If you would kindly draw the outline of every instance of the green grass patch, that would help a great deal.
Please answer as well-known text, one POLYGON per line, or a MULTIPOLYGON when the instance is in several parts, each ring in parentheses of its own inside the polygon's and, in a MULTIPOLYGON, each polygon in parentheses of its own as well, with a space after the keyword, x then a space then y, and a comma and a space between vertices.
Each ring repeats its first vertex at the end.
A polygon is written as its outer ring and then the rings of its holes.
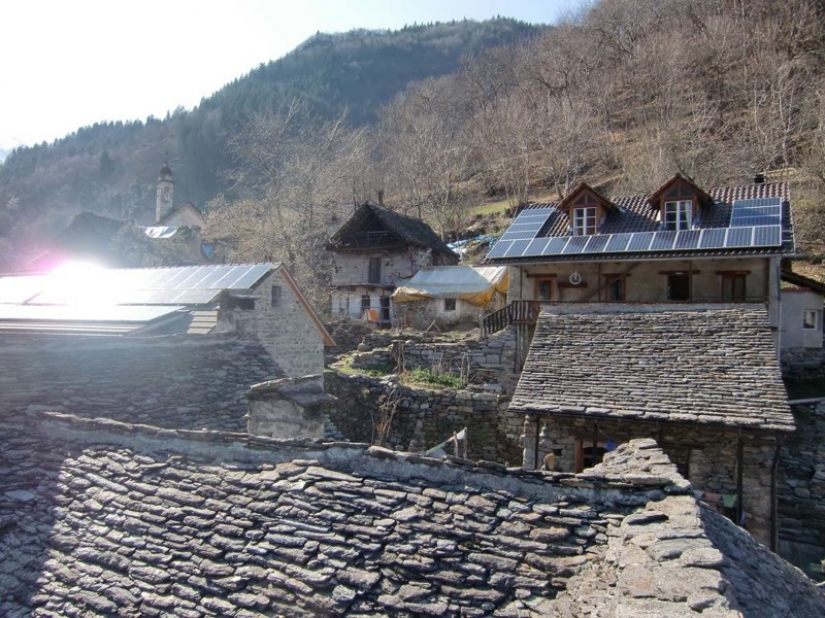
POLYGON ((430 370, 422 368, 416 368, 404 374, 404 381, 411 383, 422 384, 456 388, 463 388, 463 383, 461 378, 448 375, 439 375, 433 374, 430 370))

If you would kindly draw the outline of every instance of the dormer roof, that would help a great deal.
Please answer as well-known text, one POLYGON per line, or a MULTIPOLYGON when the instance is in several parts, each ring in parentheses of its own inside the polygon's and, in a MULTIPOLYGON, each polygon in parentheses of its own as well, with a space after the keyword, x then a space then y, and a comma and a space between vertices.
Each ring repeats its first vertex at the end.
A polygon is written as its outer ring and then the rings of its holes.
POLYGON ((711 206, 713 203, 713 197, 703 190, 691 179, 681 173, 677 173, 658 188, 647 198, 648 203, 655 209, 660 208, 662 197, 667 197, 669 192, 682 189, 681 195, 684 195, 685 191, 693 194, 701 206, 711 206))
POLYGON ((613 211, 619 209, 616 205, 605 197, 600 194, 587 183, 582 182, 563 199, 559 201, 556 207, 569 213, 573 205, 577 204, 583 194, 593 198, 593 202, 585 205, 596 205, 600 206, 607 211, 613 211))

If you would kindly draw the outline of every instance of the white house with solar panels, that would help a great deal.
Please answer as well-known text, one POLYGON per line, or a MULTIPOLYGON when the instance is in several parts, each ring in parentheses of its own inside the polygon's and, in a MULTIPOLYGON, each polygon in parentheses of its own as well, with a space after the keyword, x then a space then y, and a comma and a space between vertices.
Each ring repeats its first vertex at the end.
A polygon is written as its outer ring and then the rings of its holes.
POLYGON ((204 335, 230 332, 259 340, 286 375, 294 377, 322 374, 324 348, 335 343, 286 269, 279 264, 214 265, 168 268, 112 269, 70 264, 46 274, 28 275, 9 275, 0 277, 0 341, 4 332, 41 333, 133 337, 153 337, 163 335, 204 335))
POLYGON ((486 257, 485 264, 511 266, 509 301, 538 301, 546 307, 571 303, 666 303, 693 304, 766 303, 772 328, 778 329, 780 347, 784 330, 794 330, 793 344, 799 345, 798 326, 803 324, 811 334, 809 345, 821 347, 822 312, 791 315, 780 311, 780 260, 794 255, 794 241, 787 185, 783 183, 756 183, 745 186, 716 189, 707 192, 679 173, 651 194, 607 199, 584 182, 558 203, 526 205, 486 257))

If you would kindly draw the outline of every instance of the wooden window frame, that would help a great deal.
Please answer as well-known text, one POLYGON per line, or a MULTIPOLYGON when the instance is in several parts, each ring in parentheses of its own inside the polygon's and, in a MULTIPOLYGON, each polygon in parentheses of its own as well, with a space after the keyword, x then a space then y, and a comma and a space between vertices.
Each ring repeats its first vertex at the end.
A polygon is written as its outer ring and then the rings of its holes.
POLYGON ((689 199, 687 200, 668 200, 664 201, 662 212, 662 217, 663 229, 667 231, 684 231, 692 229, 693 213, 693 201, 689 199), (683 222, 682 214, 686 215, 686 221, 683 222), (673 217, 670 216, 672 209, 673 217))
POLYGON ((803 309, 802 314, 802 326, 803 330, 817 330, 819 325, 820 317, 819 318, 820 311, 813 309, 803 309), (812 321, 808 320, 809 315, 813 317, 812 321))
POLYGON ((380 284, 381 280, 381 257, 370 257, 368 263, 368 283, 375 284, 380 284))
POLYGON ((456 299, 452 298, 444 298, 443 311, 446 312, 455 312, 457 309, 457 303, 456 299))
POLYGON ((730 272, 721 271, 716 273, 720 275, 720 298, 723 303, 734 303, 745 302, 747 297, 747 276, 749 272, 730 271, 730 272), (728 285, 732 286, 730 295, 726 294, 728 285), (736 290, 737 282, 741 282, 741 290, 736 290))
POLYGON ((371 298, 369 294, 361 295, 361 313, 363 316, 363 312, 371 308, 371 298))
POLYGON ((584 236, 596 234, 598 211, 598 206, 577 206, 572 209, 572 234, 575 236, 584 236))
POLYGON ((272 285, 270 293, 270 297, 271 307, 281 307, 283 298, 282 287, 278 285, 272 285))
MULTIPOLYGON (((576 452, 576 473, 581 473, 584 469, 585 450, 593 450, 593 445, 592 440, 583 439, 577 441, 576 452)), ((598 441, 596 444, 596 448, 601 457, 597 462, 592 463, 590 467, 596 465, 602 461, 604 456, 607 452, 606 446, 606 442, 602 441, 598 441)))
POLYGON ((541 302, 555 302, 558 298, 558 284, 556 275, 536 275, 534 281, 534 299, 541 302), (542 299, 539 294, 540 286, 544 281, 550 284, 550 299, 542 299))
POLYGON ((604 302, 627 302, 627 283, 628 275, 624 274, 604 274, 604 302), (621 282, 621 299, 614 299, 610 298, 611 287, 615 284, 621 282))

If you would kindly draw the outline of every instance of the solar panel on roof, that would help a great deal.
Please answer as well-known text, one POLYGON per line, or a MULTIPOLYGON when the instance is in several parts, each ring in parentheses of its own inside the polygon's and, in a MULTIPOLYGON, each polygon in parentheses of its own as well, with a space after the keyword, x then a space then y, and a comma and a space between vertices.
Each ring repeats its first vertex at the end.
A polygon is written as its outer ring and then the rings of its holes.
POLYGON ((782 208, 783 198, 758 198, 754 199, 735 200, 732 205, 730 224, 731 228, 747 227, 761 225, 776 225, 781 224, 782 208))
POLYGON ((678 250, 689 249, 694 249, 698 248, 701 232, 701 230, 688 230, 684 231, 677 232, 674 249, 678 250))
POLYGON ((570 237, 569 241, 563 249, 563 253, 565 254, 582 253, 589 239, 589 236, 573 236, 575 237, 570 237))
POLYGON ((6 305, 0 307, 0 320, 36 320, 57 321, 126 322, 144 323, 171 314, 183 308, 179 306, 165 306, 161 307, 143 306, 106 306, 100 307, 83 305, 77 306, 6 305))
POLYGON ((628 252, 647 251, 653 239, 655 233, 649 232, 645 232, 643 233, 634 233, 628 245, 627 250, 628 252))
POLYGON ((510 247, 513 241, 510 241, 499 239, 493 246, 487 256, 487 259, 491 259, 502 258, 510 247))
POLYGON ((761 247, 765 246, 768 247, 781 245, 782 241, 782 229, 780 225, 773 225, 771 226, 766 226, 756 227, 754 230, 754 234, 753 245, 761 247))
POLYGON ((584 253, 602 253, 609 239, 609 235, 595 235, 597 236, 592 236, 584 249, 584 253))
POLYGON ((725 237, 727 229, 725 228, 713 228, 711 229, 705 229, 701 231, 701 236, 699 244, 699 248, 704 249, 708 249, 723 248, 725 245, 725 237))
POLYGON ((501 237, 502 240, 523 240, 535 238, 554 209, 531 209, 529 210, 523 210, 501 237))
POLYGON ((550 239, 545 248, 543 255, 558 255, 562 253, 565 246, 571 238, 569 237, 555 237, 550 239))
POLYGON ((531 241, 529 245, 524 253, 524 256, 537 256, 542 255, 545 247, 548 243, 549 239, 545 238, 539 238, 531 241))
POLYGON ((623 233, 621 234, 617 234, 609 235, 609 239, 605 251, 606 253, 621 252, 625 251, 633 235, 629 233, 623 233))
POLYGON ((654 233, 653 239, 650 248, 651 251, 665 251, 673 248, 676 238, 676 231, 662 231, 654 233))
POLYGON ((20 304, 35 295, 42 289, 44 278, 43 276, 9 276, 0 278, 0 303, 5 304, 20 304))
POLYGON ((753 228, 748 227, 746 228, 729 228, 727 234, 725 244, 725 248, 748 247, 752 246, 753 228))
POLYGON ((514 240, 510 248, 505 255, 507 257, 518 257, 522 256, 529 245, 533 241, 529 240, 514 240))

